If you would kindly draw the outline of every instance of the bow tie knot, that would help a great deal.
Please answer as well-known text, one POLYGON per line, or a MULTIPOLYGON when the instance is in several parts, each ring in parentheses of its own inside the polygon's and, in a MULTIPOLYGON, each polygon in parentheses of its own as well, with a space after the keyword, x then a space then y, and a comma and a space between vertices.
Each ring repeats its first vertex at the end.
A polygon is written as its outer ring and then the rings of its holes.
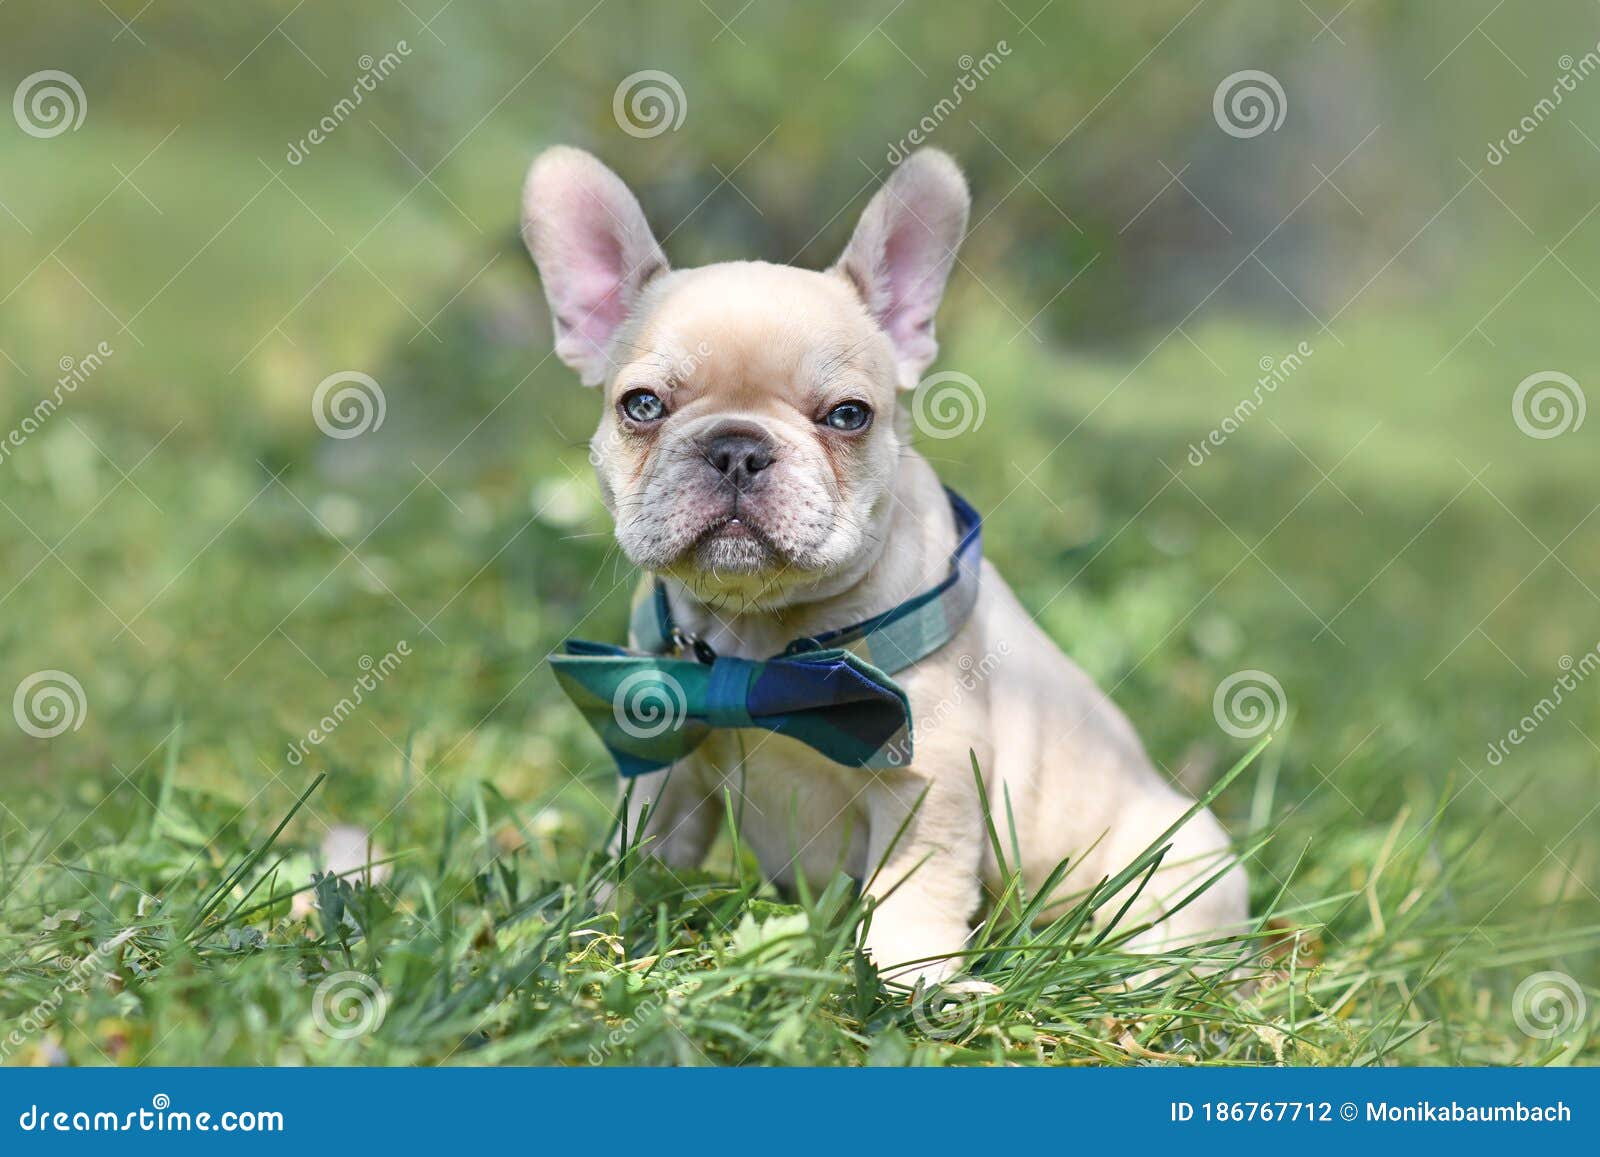
POLYGON ((572 640, 566 653, 550 660, 558 681, 615 759, 623 776, 637 776, 666 766, 697 748, 712 730, 757 728, 794 738, 842 765, 880 770, 905 764, 912 750, 909 704, 904 692, 887 674, 842 648, 818 650, 757 661, 719 655, 711 661, 632 653, 618 647, 572 640))

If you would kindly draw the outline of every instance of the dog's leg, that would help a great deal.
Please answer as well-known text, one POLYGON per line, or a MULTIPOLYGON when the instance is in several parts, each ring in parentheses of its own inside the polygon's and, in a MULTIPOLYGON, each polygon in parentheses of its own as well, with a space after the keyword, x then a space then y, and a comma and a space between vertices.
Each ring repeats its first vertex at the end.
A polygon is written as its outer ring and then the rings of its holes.
POLYGON ((962 958, 947 958, 964 947, 980 897, 981 820, 975 790, 934 782, 918 807, 918 799, 928 782, 912 774, 882 775, 869 791, 869 856, 867 894, 876 901, 864 945, 887 979, 907 984, 940 982, 963 970, 962 958))
MULTIPOLYGON (((1247 925, 1247 882, 1244 868, 1237 862, 1224 829, 1210 811, 1200 811, 1170 837, 1168 854, 1124 919, 1125 927, 1148 922, 1152 925, 1129 939, 1123 946, 1127 951, 1157 953, 1245 932, 1247 925), (1226 873, 1199 896, 1189 897, 1203 882, 1227 868, 1226 873)), ((1112 845, 1123 859, 1132 860, 1188 807, 1188 800, 1175 798, 1161 806, 1145 808, 1146 820, 1119 834, 1112 845)), ((1107 911, 1117 911, 1133 885, 1107 903, 1107 911)))
POLYGON ((665 770, 636 778, 631 795, 624 794, 627 801, 626 826, 613 841, 612 854, 620 853, 624 837, 645 855, 661 860, 668 868, 678 869, 698 867, 708 853, 716 833, 720 812, 717 802, 703 787, 689 766, 680 764, 665 770))
MULTIPOLYGON (((710 849, 717 827, 717 803, 703 790, 690 770, 682 764, 634 779, 631 792, 625 788, 618 805, 626 804, 625 822, 610 842, 610 855, 619 858, 626 847, 637 848, 640 855, 659 860, 671 870, 698 867, 710 849)), ((613 908, 617 885, 610 881, 598 885, 594 896, 601 911, 613 908)))

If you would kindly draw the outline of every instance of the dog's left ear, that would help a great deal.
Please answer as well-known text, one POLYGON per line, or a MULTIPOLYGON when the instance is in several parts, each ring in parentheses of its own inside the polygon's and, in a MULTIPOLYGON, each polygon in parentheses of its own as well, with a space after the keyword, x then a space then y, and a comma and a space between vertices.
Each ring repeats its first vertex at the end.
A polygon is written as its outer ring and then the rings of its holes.
POLYGON ((943 151, 925 148, 907 157, 870 201, 835 269, 854 284, 872 314, 894 344, 900 387, 913 388, 937 352, 933 321, 967 223, 970 199, 965 179, 954 161, 943 151))

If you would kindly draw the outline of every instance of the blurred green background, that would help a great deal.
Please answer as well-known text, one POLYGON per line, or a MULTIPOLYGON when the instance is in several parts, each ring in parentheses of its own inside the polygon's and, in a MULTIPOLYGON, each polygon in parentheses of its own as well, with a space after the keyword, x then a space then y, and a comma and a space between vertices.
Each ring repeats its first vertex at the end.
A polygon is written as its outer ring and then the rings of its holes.
MULTIPOLYGON (((288 836, 311 846, 336 821, 369 826, 390 849, 430 842, 461 783, 485 779, 539 818, 537 853, 555 865, 593 846, 609 805, 612 773, 541 662, 567 633, 620 637, 633 576, 614 550, 585 455, 597 403, 550 354, 549 318, 517 233, 518 185, 533 153, 556 141, 589 147, 633 185, 675 265, 748 257, 821 266, 835 257, 895 146, 922 120, 971 177, 974 221, 941 316, 941 361, 982 387, 982 426, 922 448, 989 517, 986 547, 1030 609, 1131 715, 1162 767, 1195 783, 1245 748, 1212 718, 1217 684, 1241 669, 1270 672, 1289 707, 1283 735, 1218 808, 1239 835, 1278 826, 1255 874, 1257 897, 1357 889, 1401 849, 1470 853, 1448 896, 1463 939, 1512 914, 1574 929, 1600 916, 1600 682, 1584 683, 1502 760, 1487 754, 1600 639, 1599 419, 1533 438, 1515 420, 1512 394, 1530 374, 1560 371, 1592 395, 1600 377, 1600 79, 1581 75, 1548 115, 1534 111, 1600 42, 1600 8, 1580 0, 1523 10, 1482 2, 888 3, 258 3, 13 1, 0 8, 0 75, 9 94, 49 68, 81 85, 82 124, 48 137, 0 121, 0 438, 103 342, 110 352, 0 464, 0 693, 47 669, 76 677, 86 703, 75 728, 48 740, 0 726, 0 823, 13 850, 43 837, 63 864, 127 835, 127 819, 163 781, 194 790, 259 830, 279 817, 317 769, 331 780, 288 836), (384 393, 383 425, 352 439, 326 437, 312 416, 317 384, 341 370, 370 374, 384 393), (1248 136, 1223 131, 1213 97, 1241 69, 1268 72, 1282 89, 1282 124, 1248 136), (300 766, 285 752, 402 639, 413 654, 300 766), (682 123, 653 134, 614 112, 620 85, 643 69, 671 74, 682 123), (1220 447, 1190 453, 1301 342, 1313 352, 1220 447), (389 53, 393 64, 347 116, 334 110, 389 53), (1491 164, 1489 148, 1530 115, 1536 127, 1491 164)), ((1329 939, 1372 916, 1359 901, 1328 915, 1329 939)), ((1555 962, 1593 989, 1593 953, 1555 962)))

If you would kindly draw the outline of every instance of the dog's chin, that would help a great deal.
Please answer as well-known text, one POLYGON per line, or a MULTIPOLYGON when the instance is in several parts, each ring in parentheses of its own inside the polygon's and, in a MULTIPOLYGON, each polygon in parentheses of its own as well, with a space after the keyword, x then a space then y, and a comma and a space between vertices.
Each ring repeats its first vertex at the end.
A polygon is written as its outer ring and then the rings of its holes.
POLYGON ((707 528, 689 548, 677 569, 684 569, 683 564, 714 581, 722 576, 742 579, 757 578, 780 569, 788 560, 756 526, 741 518, 728 518, 707 528))
POLYGON ((786 590, 805 573, 788 551, 779 546, 763 528, 751 519, 725 516, 712 521, 666 565, 655 568, 684 584, 695 597, 710 604, 754 607, 782 604, 786 590))
MULTIPOLYGON (((835 569, 835 564, 821 548, 822 542, 793 541, 792 527, 773 527, 760 511, 712 510, 642 523, 636 519, 618 528, 618 540, 629 560, 642 569, 676 580, 698 599, 710 605, 773 609, 786 605, 797 593, 808 589, 835 569)), ((808 530, 824 523, 820 514, 801 520, 808 530)))

